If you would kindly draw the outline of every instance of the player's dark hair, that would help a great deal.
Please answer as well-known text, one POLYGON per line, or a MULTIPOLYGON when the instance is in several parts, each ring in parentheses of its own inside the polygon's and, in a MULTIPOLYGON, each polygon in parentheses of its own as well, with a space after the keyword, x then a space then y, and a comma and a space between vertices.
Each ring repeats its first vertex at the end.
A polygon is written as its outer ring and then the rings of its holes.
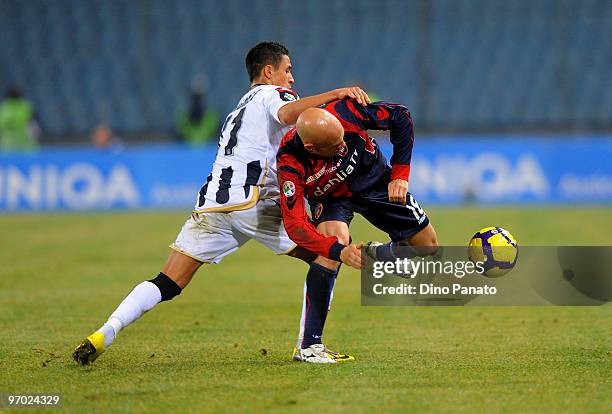
POLYGON ((261 42, 252 48, 248 53, 245 61, 248 74, 251 82, 259 76, 264 66, 271 65, 276 68, 280 64, 281 60, 284 55, 289 55, 288 49, 282 44, 275 42, 261 42))

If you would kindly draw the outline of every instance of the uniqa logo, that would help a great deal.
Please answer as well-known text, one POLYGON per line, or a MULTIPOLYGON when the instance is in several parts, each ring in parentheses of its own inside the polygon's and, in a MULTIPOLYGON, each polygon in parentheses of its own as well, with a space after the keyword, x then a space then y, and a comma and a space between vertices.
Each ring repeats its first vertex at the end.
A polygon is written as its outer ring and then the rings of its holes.
POLYGON ((545 200, 550 194, 550 185, 547 177, 537 157, 531 154, 522 154, 513 161, 508 157, 498 153, 482 153, 472 158, 462 155, 443 154, 430 159, 420 156, 416 156, 413 161, 411 177, 411 191, 422 197, 429 194, 442 198, 457 198, 474 199, 478 201, 490 201, 513 200, 524 198, 545 200))
POLYGON ((139 202, 139 193, 128 168, 122 164, 116 164, 105 174, 96 166, 86 163, 75 163, 62 168, 52 164, 46 165, 33 165, 23 169, 11 165, 0 167, 0 209, 12 210, 23 209, 45 209, 66 208, 79 210, 105 208, 117 206, 137 206, 139 202))

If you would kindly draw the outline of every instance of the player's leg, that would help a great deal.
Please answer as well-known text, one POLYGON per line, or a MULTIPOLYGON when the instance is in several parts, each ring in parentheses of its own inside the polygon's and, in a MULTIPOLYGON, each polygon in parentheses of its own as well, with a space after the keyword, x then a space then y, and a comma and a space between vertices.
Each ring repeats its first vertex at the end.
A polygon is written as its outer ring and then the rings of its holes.
POLYGON ((381 261, 393 261, 399 258, 411 258, 417 256, 428 256, 436 253, 438 247, 436 233, 426 214, 412 194, 407 194, 407 204, 403 205, 390 202, 388 198, 388 181, 383 179, 372 189, 368 192, 352 199, 357 211, 376 227, 386 232, 390 237, 392 241, 385 244, 371 243, 366 246, 366 254, 373 259, 381 261))
MULTIPOLYGON (((336 279, 340 265, 340 263, 319 255, 310 266, 306 277, 299 334, 294 359, 307 362, 326 363, 332 363, 341 360, 353 359, 352 357, 331 352, 324 346, 322 341, 324 328, 329 310, 336 279)), ((326 221, 318 224, 317 229, 321 234, 337 236, 340 243, 349 244, 349 231, 348 224, 343 221, 326 221)))
POLYGON ((73 357, 79 364, 87 364, 92 362, 113 343, 119 332, 137 320, 145 313, 161 302, 168 301, 181 293, 182 289, 188 285, 198 268, 205 262, 212 262, 217 263, 226 255, 236 250, 246 240, 238 239, 233 236, 231 230, 224 221, 224 217, 213 213, 207 216, 201 215, 192 216, 184 225, 175 242, 162 270, 155 278, 141 282, 130 292, 101 327, 82 342, 74 351, 73 357), (207 237, 201 238, 202 231, 206 231, 207 237))
POLYGON ((174 250, 172 250, 169 255, 162 269, 162 273, 169 277, 180 289, 184 289, 189 284, 196 272, 204 262, 193 257, 188 256, 184 253, 174 250))
POLYGON ((380 244, 373 242, 366 245, 366 252, 378 260, 393 261, 398 258, 403 259, 410 259, 414 257, 419 257, 434 256, 439 251, 439 247, 435 230, 432 224, 428 222, 427 226, 420 230, 415 234, 401 238, 397 241, 393 240, 385 244, 380 244))
MULTIPOLYGON (((353 360, 351 356, 330 351, 322 342, 323 331, 330 308, 337 276, 341 264, 319 255, 309 269, 304 287, 304 297, 300 322, 300 329, 294 359, 305 361, 304 355, 310 354, 321 355, 321 349, 325 357, 323 361, 311 361, 315 362, 334 362, 353 360)), ((349 226, 354 216, 353 211, 354 207, 351 202, 345 199, 328 199, 322 202, 311 205, 312 218, 319 232, 326 235, 338 237, 341 243, 348 245, 350 241, 349 226)))
POLYGON ((299 246, 295 246, 292 250, 285 254, 288 256, 296 258, 301 260, 310 265, 314 260, 318 257, 317 254, 311 252, 299 246))
MULTIPOLYGON (((298 344, 302 348, 306 348, 311 345, 321 342, 323 329, 332 298, 333 290, 340 266, 340 263, 322 256, 317 256, 315 260, 310 264, 305 283, 305 293, 298 344), (310 312, 308 312, 308 302, 310 305, 310 312)), ((320 233, 329 236, 336 236, 341 244, 349 245, 349 229, 347 223, 340 221, 327 221, 318 224, 317 229, 320 233)))
POLYGON ((114 311, 106 322, 95 332, 87 337, 79 347, 73 353, 74 359, 81 364, 87 364, 93 361, 112 344, 119 332, 134 322, 151 309, 161 302, 170 300, 181 293, 182 289, 186 286, 202 263, 177 251, 172 251, 169 256, 161 272, 154 278, 140 283, 129 293, 114 311))
POLYGON ((105 348, 109 347, 120 331, 138 319, 146 312, 150 310, 159 303, 170 300, 179 295, 192 279, 196 271, 204 263, 172 249, 162 270, 155 278, 142 282, 133 289, 112 314, 100 330, 105 334, 105 348))
MULTIPOLYGON (((303 309, 300 336, 304 334, 304 319, 309 320, 313 322, 312 332, 321 332, 312 334, 321 337, 322 329, 327 314, 339 263, 320 257, 302 248, 297 247, 289 238, 283 225, 280 207, 276 201, 268 199, 259 201, 254 209, 242 211, 231 212, 235 229, 256 240, 278 254, 285 254, 302 259, 310 265, 306 283, 304 288, 305 302, 303 309), (310 309, 314 319, 306 318, 305 313, 306 309, 310 309), (314 300, 314 305, 307 297, 307 292, 310 288, 312 294, 308 293, 314 300)), ((339 223, 339 227, 331 224, 325 224, 319 229, 324 233, 337 233, 344 241, 348 242, 348 223, 353 216, 350 213, 350 218, 339 223)), ((328 356, 322 355, 327 362, 332 362, 328 356)), ((297 341, 301 344, 301 340, 297 341)))
POLYGON ((439 246, 438 244, 436 231, 430 221, 427 226, 412 236, 403 241, 405 244, 416 247, 420 255, 426 256, 433 255, 437 252, 439 246))

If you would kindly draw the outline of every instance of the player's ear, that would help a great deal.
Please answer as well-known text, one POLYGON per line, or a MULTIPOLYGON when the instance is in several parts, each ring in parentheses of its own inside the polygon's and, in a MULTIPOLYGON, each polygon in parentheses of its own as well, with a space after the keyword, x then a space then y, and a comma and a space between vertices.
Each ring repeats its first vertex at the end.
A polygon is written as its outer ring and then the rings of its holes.
POLYGON ((271 79, 273 70, 274 69, 272 65, 265 65, 262 70, 263 77, 267 79, 271 79))
POLYGON ((304 143, 303 145, 306 150, 311 153, 313 153, 314 149, 314 145, 311 143, 304 143))

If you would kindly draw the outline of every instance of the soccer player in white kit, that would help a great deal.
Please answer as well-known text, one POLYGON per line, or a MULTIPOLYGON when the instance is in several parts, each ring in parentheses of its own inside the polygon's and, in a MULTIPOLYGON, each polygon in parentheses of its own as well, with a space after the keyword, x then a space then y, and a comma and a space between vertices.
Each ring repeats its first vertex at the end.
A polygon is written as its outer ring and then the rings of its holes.
MULTIPOLYGON (((346 97, 354 98, 363 105, 370 103, 367 94, 358 87, 336 89, 322 94, 300 99, 291 87, 294 82, 288 49, 276 42, 263 42, 252 48, 247 54, 246 65, 252 87, 240 100, 236 108, 227 116, 223 125, 217 155, 212 170, 198 194, 195 208, 172 245, 172 250, 161 272, 155 278, 141 283, 134 288, 115 310, 103 326, 85 339, 74 351, 73 358, 80 364, 89 364, 108 348, 121 330, 135 321, 160 302, 169 300, 178 295, 188 285, 198 268, 204 263, 217 263, 251 239, 255 239, 278 254, 286 254, 307 261, 313 260, 317 255, 297 247, 289 238, 282 223, 280 208, 276 200, 279 194, 276 172, 276 155, 281 139, 304 110, 346 97)), ((348 246, 344 253, 349 254, 356 246, 348 246)))

